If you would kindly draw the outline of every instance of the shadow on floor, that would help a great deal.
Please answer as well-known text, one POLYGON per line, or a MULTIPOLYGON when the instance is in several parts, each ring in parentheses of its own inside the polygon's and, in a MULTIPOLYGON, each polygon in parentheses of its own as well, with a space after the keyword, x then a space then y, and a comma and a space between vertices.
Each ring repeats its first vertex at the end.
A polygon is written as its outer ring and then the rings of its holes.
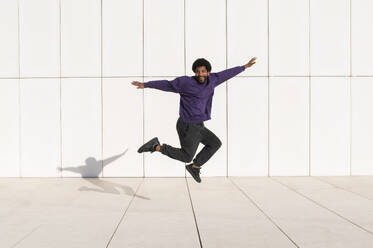
POLYGON ((149 198, 135 194, 135 191, 131 187, 117 183, 112 182, 105 180, 100 179, 99 177, 104 167, 105 167, 112 162, 116 160, 125 154, 128 150, 128 147, 124 152, 106 159, 102 160, 97 160, 93 157, 88 157, 85 161, 85 165, 72 166, 70 167, 56 168, 60 171, 70 171, 81 175, 82 179, 83 179, 99 188, 92 188, 85 186, 80 187, 78 190, 81 191, 91 191, 103 193, 120 194, 120 189, 126 194, 130 196, 136 195, 135 197, 147 200, 151 200, 149 198))

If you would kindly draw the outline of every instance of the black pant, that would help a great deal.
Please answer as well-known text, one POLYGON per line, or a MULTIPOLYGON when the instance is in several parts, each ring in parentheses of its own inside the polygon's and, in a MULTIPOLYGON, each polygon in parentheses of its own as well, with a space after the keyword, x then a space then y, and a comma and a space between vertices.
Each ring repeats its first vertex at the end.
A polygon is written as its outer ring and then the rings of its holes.
POLYGON ((199 152, 193 161, 194 165, 201 166, 206 163, 221 146, 222 144, 218 137, 215 134, 205 127, 203 122, 199 123, 188 123, 181 121, 183 120, 178 119, 176 126, 180 142, 181 148, 175 148, 171 146, 166 144, 162 144, 161 149, 161 153, 171 158, 187 163, 191 162, 197 150, 198 146, 200 142, 205 145, 203 149, 199 152))

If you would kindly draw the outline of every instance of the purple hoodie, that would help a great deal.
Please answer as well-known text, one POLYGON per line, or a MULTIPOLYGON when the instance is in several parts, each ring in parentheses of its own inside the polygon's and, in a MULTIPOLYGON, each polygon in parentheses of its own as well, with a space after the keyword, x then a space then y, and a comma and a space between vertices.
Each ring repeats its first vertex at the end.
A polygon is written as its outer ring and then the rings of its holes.
POLYGON ((144 88, 152 88, 164 91, 172 92, 180 94, 180 103, 179 114, 181 121, 189 123, 196 123, 205 121, 211 119, 211 112, 212 100, 214 93, 214 88, 245 70, 245 66, 238 66, 216 73, 211 73, 204 83, 199 83, 194 77, 184 76, 178 77, 171 81, 165 80, 157 80, 144 83, 144 88))

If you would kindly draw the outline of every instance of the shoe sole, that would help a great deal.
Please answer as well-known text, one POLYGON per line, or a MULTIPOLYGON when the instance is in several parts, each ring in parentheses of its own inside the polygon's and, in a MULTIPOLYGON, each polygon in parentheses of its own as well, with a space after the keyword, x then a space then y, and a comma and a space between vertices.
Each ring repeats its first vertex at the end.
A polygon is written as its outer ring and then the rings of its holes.
POLYGON ((156 137, 152 139, 140 147, 137 152, 140 153, 144 152, 144 150, 148 144, 149 143, 154 143, 152 142, 157 141, 159 144, 158 138, 156 137))
POLYGON ((187 166, 186 167, 187 170, 196 182, 201 183, 201 182, 200 178, 199 181, 190 170, 191 168, 187 166))

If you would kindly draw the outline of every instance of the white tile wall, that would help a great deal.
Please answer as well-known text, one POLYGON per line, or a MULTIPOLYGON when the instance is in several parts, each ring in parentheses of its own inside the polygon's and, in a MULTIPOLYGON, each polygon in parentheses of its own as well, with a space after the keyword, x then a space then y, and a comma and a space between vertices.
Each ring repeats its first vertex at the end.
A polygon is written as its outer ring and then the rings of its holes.
POLYGON ((267 78, 235 78, 228 81, 228 146, 228 176, 268 176, 268 82, 267 78))
POLYGON ((186 42, 185 46, 186 52, 186 73, 189 75, 192 71, 192 64, 197 59, 203 57, 212 63, 212 71, 220 71, 227 68, 226 67, 226 4, 225 0, 187 0, 185 9, 186 21, 185 26, 186 34, 186 42))
POLYGON ((1 165, 0 176, 7 177, 18 177, 20 172, 19 167, 19 159, 20 155, 19 150, 19 136, 20 138, 19 129, 19 79, 0 79, 0 114, 1 118, 0 125, 0 148, 2 156, 0 156, 0 163, 1 165))
POLYGON ((101 80, 98 78, 71 78, 71 79, 61 79, 61 91, 62 145, 62 176, 75 177, 94 177, 102 175, 102 130, 101 80))
POLYGON ((308 75, 309 67, 309 0, 269 0, 269 72, 271 76, 287 75, 299 75, 304 76, 308 75))
POLYGON ((62 76, 77 77, 86 76, 93 77, 97 77, 101 76, 101 7, 101 0, 61 0, 61 70, 62 76))
POLYGON ((257 63, 234 79, 216 89, 213 103, 212 120, 205 123, 223 142, 223 146, 204 167, 201 176, 254 175, 360 175, 372 174, 369 116, 373 50, 371 46, 373 39, 371 28, 373 4, 365 0, 284 0, 280 1, 240 0, 147 0, 143 1, 97 0, 1 0, 0 5, 0 40, 1 134, 0 148, 7 154, 1 157, 1 176, 185 176, 184 163, 166 157, 158 153, 141 155, 136 152, 140 144, 158 134, 161 141, 179 147, 176 125, 180 97, 176 94, 149 89, 141 91, 128 84, 134 80, 169 79, 186 74, 193 75, 191 67, 196 58, 204 57, 212 63, 213 71, 218 71, 248 62, 251 57, 257 56, 257 63), (102 160, 123 153, 122 156, 112 162, 102 172, 102 160), (60 93, 61 120, 57 119, 60 93), (66 170, 61 173, 56 169, 60 163, 66 170), (350 96, 350 80, 354 87, 350 96), (58 88, 60 75, 62 91, 58 88))
POLYGON ((144 0, 144 35, 145 39, 144 48, 144 72, 145 76, 178 76, 184 74, 184 0, 160 0, 156 1, 152 0, 144 0))
POLYGON ((103 54, 103 76, 142 76, 143 64, 143 5, 142 1, 103 0, 102 3, 102 10, 103 54))
MULTIPOLYGON (((144 88, 144 143, 157 136, 161 144, 165 143, 176 148, 180 148, 180 144, 176 128, 176 124, 179 114, 179 101, 180 97, 177 93, 161 91, 161 90, 150 88, 144 88)), ((164 176, 168 177, 183 176, 185 175, 185 163, 177 160, 172 159, 158 152, 150 153, 144 153, 145 161, 144 159, 145 177, 155 177, 164 176)), ((160 78, 145 78, 145 82, 156 80, 173 80, 173 78, 164 77, 160 78)), ((137 150, 138 146, 133 148, 137 150)))
POLYGON ((349 61, 350 43, 350 35, 349 31, 350 17, 350 7, 349 9, 350 0, 331 0, 327 1, 317 0, 312 0, 310 3, 310 32, 311 66, 311 75, 319 76, 322 75, 348 75, 350 67, 349 61))
POLYGON ((373 142, 373 125, 372 110, 373 102, 372 98, 373 90, 372 78, 353 78, 351 84, 352 117, 352 130, 351 153, 351 175, 373 175, 373 166, 372 168, 373 160, 372 152, 373 142))
POLYGON ((60 110, 60 79, 21 79, 20 96, 21 111, 20 115, 21 119, 20 127, 21 139, 21 177, 56 177, 60 175, 58 168, 61 166, 60 110))
POLYGON ((21 77, 43 77, 41 76, 55 77, 59 77, 60 59, 60 27, 59 23, 60 19, 59 4, 59 0, 20 0, 20 69, 21 77))
POLYGON ((257 0, 229 0, 227 3, 227 44, 228 68, 247 63, 251 57, 257 57, 257 62, 253 67, 248 70, 245 70, 240 76, 250 75, 263 76, 267 75, 268 71, 268 43, 268 34, 267 1, 257 0))
POLYGON ((310 149, 311 161, 310 167, 311 175, 350 175, 349 152, 350 126, 349 95, 349 82, 348 78, 336 78, 330 77, 328 78, 311 78, 311 109, 310 113, 311 123, 310 129, 311 137, 311 145, 310 149))
POLYGON ((19 53, 18 45, 19 47, 18 22, 18 2, 13 0, 2 0, 0 3, 0 33, 1 37, 0 42, 0 77, 18 77, 19 73, 19 61, 18 57, 19 53))
POLYGON ((107 78, 103 80, 103 159, 105 160, 103 172, 104 177, 136 176, 143 177, 143 156, 136 151, 143 143, 143 90, 138 89, 130 83, 133 81, 141 81, 140 78, 107 78))
POLYGON ((309 89, 308 78, 301 77, 297 78, 290 78, 284 77, 282 78, 270 78, 269 85, 269 174, 272 176, 288 175, 301 176, 308 175, 309 161, 309 135, 308 131, 309 121, 308 111, 309 107, 309 89))
POLYGON ((351 60, 352 66, 352 75, 356 76, 359 75, 366 75, 373 76, 373 63, 372 59, 373 55, 373 49, 372 45, 373 41, 373 34, 371 31, 371 25, 373 21, 373 17, 372 13, 373 9, 373 2, 365 0, 351 0, 351 28, 352 38, 351 42, 352 56, 351 60))

